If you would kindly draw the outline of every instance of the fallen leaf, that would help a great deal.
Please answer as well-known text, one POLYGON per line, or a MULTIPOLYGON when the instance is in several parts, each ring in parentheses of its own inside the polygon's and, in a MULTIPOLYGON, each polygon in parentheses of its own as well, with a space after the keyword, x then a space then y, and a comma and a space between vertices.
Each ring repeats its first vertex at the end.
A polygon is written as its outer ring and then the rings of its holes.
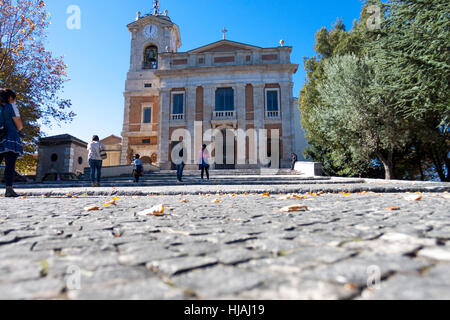
POLYGON ((281 209, 280 208, 280 212, 292 212, 303 211, 307 211, 308 209, 309 208, 305 205, 301 204, 297 205, 293 205, 285 207, 281 209))
POLYGON ((422 200, 423 196, 420 194, 412 194, 414 195, 409 195, 405 197, 406 200, 411 201, 418 201, 422 200))
POLYGON ((138 216, 161 216, 164 214, 165 206, 162 204, 153 207, 149 209, 147 209, 137 213, 138 216))
POLYGON ((190 202, 186 199, 183 199, 179 201, 182 203, 186 203, 190 202))
POLYGON ((211 202, 213 203, 221 203, 222 201, 218 199, 216 199, 211 202))
POLYGON ((104 205, 107 206, 107 207, 112 205, 117 206, 116 201, 117 200, 113 200, 109 202, 104 203, 106 204, 104 205))
POLYGON ((291 196, 295 199, 306 199, 306 196, 293 195, 291 196))
POLYGON ((89 212, 90 211, 96 211, 100 210, 100 207, 96 206, 91 206, 89 207, 85 207, 84 210, 89 212))
POLYGON ((386 210, 395 211, 400 210, 400 207, 396 206, 394 206, 386 208, 386 210))
POLYGON ((267 192, 261 195, 264 197, 268 197, 271 195, 269 194, 271 193, 267 192))
POLYGON ((347 283, 345 286, 346 289, 352 290, 356 290, 357 288, 356 284, 352 283, 347 283))
POLYGON ((117 197, 113 197, 112 199, 115 200, 119 200, 121 198, 117 197))

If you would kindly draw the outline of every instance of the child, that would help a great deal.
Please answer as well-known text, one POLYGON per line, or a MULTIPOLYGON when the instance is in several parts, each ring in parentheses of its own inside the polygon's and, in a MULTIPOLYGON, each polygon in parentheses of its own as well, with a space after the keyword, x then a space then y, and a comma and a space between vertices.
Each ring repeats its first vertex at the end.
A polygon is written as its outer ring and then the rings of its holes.
POLYGON ((133 174, 135 179, 135 183, 138 183, 139 181, 140 176, 144 175, 143 174, 143 163, 141 159, 140 161, 140 155, 138 154, 136 154, 133 162, 133 166, 134 166, 133 170, 133 174))

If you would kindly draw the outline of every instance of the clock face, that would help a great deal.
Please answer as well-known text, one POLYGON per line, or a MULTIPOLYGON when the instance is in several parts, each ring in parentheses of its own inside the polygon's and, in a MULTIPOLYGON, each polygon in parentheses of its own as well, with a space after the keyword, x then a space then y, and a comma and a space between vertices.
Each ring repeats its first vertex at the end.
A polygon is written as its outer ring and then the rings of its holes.
POLYGON ((144 35, 148 38, 153 39, 151 38, 155 38, 156 35, 158 30, 156 25, 147 25, 144 29, 144 35))

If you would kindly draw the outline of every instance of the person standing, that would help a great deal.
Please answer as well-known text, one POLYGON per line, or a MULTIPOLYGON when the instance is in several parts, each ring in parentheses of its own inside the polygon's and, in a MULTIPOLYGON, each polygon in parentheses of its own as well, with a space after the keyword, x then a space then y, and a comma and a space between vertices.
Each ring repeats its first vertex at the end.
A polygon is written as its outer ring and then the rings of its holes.
POLYGON ((292 151, 291 158, 291 169, 292 171, 295 170, 295 165, 298 160, 298 156, 293 152, 292 151))
POLYGON ((105 147, 103 143, 101 143, 98 136, 94 135, 91 142, 87 145, 89 163, 90 167, 90 176, 93 188, 95 186, 100 187, 102 163, 103 161, 102 155, 105 151, 105 147))
POLYGON ((199 168, 201 171, 201 181, 205 180, 204 179, 204 173, 206 172, 207 179, 209 182, 209 166, 210 168, 209 162, 210 156, 208 152, 206 144, 203 144, 202 149, 199 153, 199 168))
POLYGON ((133 174, 135 179, 135 183, 139 183, 139 180, 140 178, 143 174, 144 169, 143 168, 143 163, 141 159, 139 154, 136 154, 134 158, 133 165, 133 174))
POLYGON ((1 163, 5 160, 5 172, 4 172, 6 187, 5 197, 10 197, 15 198, 20 196, 13 190, 13 186, 16 162, 19 157, 23 156, 23 151, 22 142, 20 137, 23 126, 21 119, 20 114, 16 105, 16 95, 14 91, 10 89, 0 89, 0 163, 1 163))
POLYGON ((180 162, 176 165, 177 171, 177 178, 178 182, 183 182, 182 178, 183 176, 183 171, 185 166, 184 157, 184 150, 182 147, 181 150, 179 152, 179 158, 177 162, 180 162))

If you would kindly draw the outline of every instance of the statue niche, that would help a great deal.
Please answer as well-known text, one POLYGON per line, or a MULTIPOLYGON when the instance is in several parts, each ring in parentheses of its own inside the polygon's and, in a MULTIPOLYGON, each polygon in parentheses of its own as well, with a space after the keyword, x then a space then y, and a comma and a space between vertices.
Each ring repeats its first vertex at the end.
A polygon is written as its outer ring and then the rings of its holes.
POLYGON ((151 45, 147 47, 146 48, 144 52, 144 57, 143 68, 146 69, 157 69, 158 65, 158 49, 155 45, 151 45))

